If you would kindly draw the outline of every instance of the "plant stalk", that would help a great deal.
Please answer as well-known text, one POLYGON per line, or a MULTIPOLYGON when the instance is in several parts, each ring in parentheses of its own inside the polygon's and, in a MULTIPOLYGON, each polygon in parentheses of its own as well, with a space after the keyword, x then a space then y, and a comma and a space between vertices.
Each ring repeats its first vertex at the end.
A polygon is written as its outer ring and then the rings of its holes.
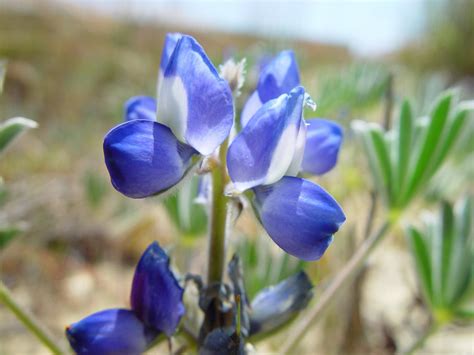
POLYGON ((224 195, 224 190, 228 181, 228 177, 226 169, 226 158, 228 143, 228 138, 220 145, 219 156, 219 160, 218 165, 212 171, 212 198, 210 214, 210 226, 209 243, 208 266, 207 282, 208 286, 215 283, 221 283, 223 276, 225 264, 226 231, 227 209, 227 202, 228 198, 224 195))
POLYGON ((348 283, 360 268, 378 243, 383 239, 393 222, 386 221, 378 230, 363 242, 349 261, 344 267, 336 276, 329 286, 322 293, 318 302, 315 307, 307 311, 305 317, 298 322, 289 330, 287 338, 281 349, 281 353, 292 353, 292 350, 298 341, 301 341, 305 334, 320 317, 323 312, 334 298, 338 290, 348 283))
POLYGON ((40 323, 31 313, 24 309, 15 301, 13 296, 8 289, 0 279, 0 302, 4 304, 23 324, 28 330, 32 333, 54 354, 59 355, 64 354, 64 352, 61 348, 53 339, 48 330, 43 327, 40 323))

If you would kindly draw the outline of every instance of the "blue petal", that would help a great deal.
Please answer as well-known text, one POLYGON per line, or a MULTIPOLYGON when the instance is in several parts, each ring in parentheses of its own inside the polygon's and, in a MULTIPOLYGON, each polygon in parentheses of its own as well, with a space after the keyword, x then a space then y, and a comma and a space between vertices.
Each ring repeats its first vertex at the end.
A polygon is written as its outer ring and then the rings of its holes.
POLYGON ((313 295, 313 286, 305 272, 302 271, 297 274, 290 277, 277 284, 260 291, 255 297, 251 304, 250 322, 251 326, 250 334, 270 332, 283 325, 296 315, 300 311, 306 308, 313 295))
POLYGON ((245 127, 249 121, 261 107, 263 104, 260 99, 257 91, 254 91, 253 93, 246 102, 242 110, 240 119, 241 127, 245 127))
POLYGON ((299 72, 294 52, 290 50, 286 50, 279 53, 270 63, 265 66, 260 75, 257 89, 260 100, 264 103, 270 100, 278 97, 282 94, 287 93, 300 84, 299 72))
POLYGON ((168 65, 170 58, 172 55, 178 42, 183 36, 182 34, 178 33, 168 33, 165 38, 160 65, 160 70, 164 72, 168 65))
POLYGON ((142 256, 136 268, 132 286, 131 299, 132 308, 143 322, 147 325, 163 332, 170 337, 175 331, 185 310, 182 300, 184 290, 181 288, 169 267, 169 259, 165 252, 161 249, 157 242, 153 242, 147 249, 142 256))
POLYGON ((91 355, 124 354, 130 355, 143 353, 158 334, 158 332, 148 328, 138 319, 133 311, 122 309, 107 309, 93 314, 66 328, 66 335, 71 346, 78 355, 91 355))
POLYGON ((154 98, 146 96, 136 96, 129 99, 125 104, 125 114, 124 121, 136 120, 137 119, 142 119, 154 121, 156 120, 156 101, 154 98))
POLYGON ((180 143, 168 128, 156 122, 145 120, 133 120, 121 124, 112 129, 105 137, 103 146, 106 165, 110 175, 113 186, 126 196, 134 198, 141 198, 157 194, 166 190, 178 183, 183 177, 190 165, 190 159, 196 152, 190 147, 180 143))
POLYGON ((308 125, 307 130, 306 143, 302 166, 302 170, 309 173, 317 175, 321 175, 329 171, 336 165, 340 148, 343 140, 343 131, 341 126, 334 122, 322 119, 312 119, 307 121, 308 125))
POLYGON ((298 136, 301 127, 304 98, 304 91, 303 87, 297 87, 288 94, 281 95, 278 99, 267 102, 253 117, 231 144, 228 151, 227 164, 230 176, 236 188, 241 191, 262 184, 270 184, 277 181, 286 174, 292 163, 295 156, 298 136))
POLYGON ((204 155, 209 155, 228 137, 233 123, 233 103, 232 94, 227 82, 220 77, 201 46, 192 37, 183 35, 179 40, 163 72, 163 76, 158 85, 158 104, 157 121, 169 127, 180 141, 191 146, 204 155))
POLYGON ((261 221, 269 236, 286 252, 303 260, 319 260, 331 242, 334 234, 345 220, 345 216, 341 208, 335 200, 321 187, 309 181, 299 178, 286 176, 276 183, 268 186, 260 186, 254 189, 256 196, 257 208, 259 212, 261 221))

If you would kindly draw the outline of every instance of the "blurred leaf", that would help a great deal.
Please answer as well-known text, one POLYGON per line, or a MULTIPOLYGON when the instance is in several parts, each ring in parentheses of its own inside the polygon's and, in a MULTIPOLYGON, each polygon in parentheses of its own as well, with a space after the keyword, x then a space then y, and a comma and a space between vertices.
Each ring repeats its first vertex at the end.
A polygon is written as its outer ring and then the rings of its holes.
POLYGON ((474 269, 472 263, 474 259, 474 230, 471 225, 474 214, 472 206, 472 198, 468 197, 454 208, 448 203, 443 203, 438 216, 432 216, 426 219, 422 230, 410 226, 407 230, 407 236, 410 242, 410 248, 416 264, 416 271, 422 287, 424 297, 432 312, 435 317, 440 317, 439 322, 449 320, 461 312, 466 311, 465 300, 472 297, 474 289, 474 269))
POLYGON ((396 169, 397 173, 396 178, 397 187, 395 190, 395 195, 396 195, 403 190, 407 171, 410 161, 411 148, 412 144, 413 126, 413 118, 412 109, 408 100, 404 100, 400 113, 400 116, 398 122, 398 133, 399 137, 398 142, 398 160, 396 169))
POLYGON ((21 230, 19 227, 12 226, 9 226, 5 227, 0 227, 0 249, 1 249, 5 248, 7 244, 20 234, 21 230))
POLYGON ((11 118, 0 124, 0 152, 3 152, 8 145, 20 134, 26 129, 35 128, 37 127, 37 123, 35 121, 25 118, 19 117, 11 118))
POLYGON ((108 191, 108 183, 102 176, 98 174, 93 171, 88 171, 85 175, 83 181, 86 194, 87 201, 88 201, 91 207, 96 208, 100 206, 106 195, 108 191))
POLYGON ((196 203, 196 199, 198 195, 199 180, 199 176, 195 176, 191 179, 183 183, 181 187, 176 194, 170 196, 164 200, 164 205, 169 215, 179 230, 186 236, 198 236, 203 234, 207 227, 207 215, 204 207, 200 204, 196 203))

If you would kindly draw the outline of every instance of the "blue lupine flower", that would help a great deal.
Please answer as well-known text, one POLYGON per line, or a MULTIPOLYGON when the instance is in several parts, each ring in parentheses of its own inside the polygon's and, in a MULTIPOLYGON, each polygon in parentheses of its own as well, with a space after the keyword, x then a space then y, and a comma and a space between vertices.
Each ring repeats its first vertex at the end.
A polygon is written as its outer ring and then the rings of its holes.
POLYGON ((336 165, 340 148, 343 140, 343 131, 341 126, 335 122, 323 119, 307 119, 308 126, 307 129, 306 142, 302 166, 303 171, 316 175, 322 175, 329 171, 336 165))
POLYGON ((196 155, 208 155, 214 152, 229 134, 233 123, 233 104, 231 91, 226 81, 221 78, 200 45, 192 37, 179 34, 167 34, 161 60, 157 92, 158 96, 157 104, 153 99, 145 97, 132 98, 126 105, 125 122, 112 129, 104 138, 104 151, 105 161, 114 187, 128 197, 141 198, 161 193, 176 185, 189 170, 196 155), (152 113, 156 108, 156 116, 152 113))
POLYGON ((95 313, 67 327, 66 334, 72 348, 79 354, 140 354, 144 352, 157 336, 161 333, 171 336, 175 331, 184 312, 184 306, 182 301, 184 291, 178 283, 169 267, 169 258, 155 241, 146 250, 142 256, 136 268, 131 293, 131 310, 123 309, 110 309, 95 313))
MULTIPOLYGON (((270 100, 278 97, 289 92, 295 87, 300 85, 300 80, 299 71, 293 51, 286 50, 281 52, 264 66, 261 72, 256 90, 249 98, 244 106, 241 117, 241 123, 244 128, 262 105, 270 100)), ((339 150, 342 143, 342 128, 337 124, 330 121, 318 119, 311 119, 307 121, 308 123, 306 142, 302 170, 309 173, 317 175, 321 175, 332 169, 336 165, 339 150)))
POLYGON ((274 99, 285 93, 287 93, 300 84, 299 72, 294 53, 290 50, 286 50, 281 52, 267 64, 264 67, 260 75, 256 90, 251 95, 242 109, 241 122, 243 128, 262 105, 272 99, 274 99))
POLYGON ((345 220, 343 211, 334 199, 323 189, 314 183, 296 177, 301 167, 306 140, 306 124, 303 118, 303 108, 306 102, 304 89, 299 86, 287 93, 267 102, 259 109, 231 144, 228 151, 227 164, 230 177, 236 189, 242 191, 252 188, 255 194, 256 209, 262 224, 272 239, 286 252, 304 260, 318 260, 332 241, 332 236, 345 220))

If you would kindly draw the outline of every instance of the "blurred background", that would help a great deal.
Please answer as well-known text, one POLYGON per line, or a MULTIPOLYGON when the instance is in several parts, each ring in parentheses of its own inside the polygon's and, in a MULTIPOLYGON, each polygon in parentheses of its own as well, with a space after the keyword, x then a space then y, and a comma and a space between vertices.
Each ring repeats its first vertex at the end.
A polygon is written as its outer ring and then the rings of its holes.
MULTIPOLYGON (((428 113, 430 103, 443 88, 459 86, 461 98, 474 97, 474 0, 287 1, 71 0, 44 1, 0 0, 0 59, 7 59, 7 72, 0 104, 0 121, 17 115, 34 119, 40 126, 22 136, 0 159, 0 173, 5 183, 0 194, 0 225, 15 229, 15 235, 0 251, 0 275, 21 303, 33 311, 64 342, 63 327, 99 309, 127 305, 134 266, 145 247, 155 239, 170 250, 175 267, 183 273, 191 269, 205 271, 206 245, 206 215, 203 208, 191 203, 195 186, 191 184, 185 191, 166 200, 156 198, 135 201, 121 196, 110 184, 103 160, 102 140, 107 131, 123 120, 123 104, 129 97, 142 94, 154 96, 161 49, 166 32, 177 31, 191 34, 201 43, 216 66, 228 58, 247 59, 247 77, 238 108, 255 87, 260 63, 280 50, 291 48, 296 53, 304 86, 319 106, 312 116, 334 119, 345 127, 345 141, 338 166, 326 176, 315 179, 340 201, 349 219, 335 238, 335 243, 320 262, 304 264, 278 250, 248 211, 242 216, 230 241, 230 249, 241 251, 250 295, 305 267, 319 288, 343 265, 363 235, 363 227, 369 211, 371 184, 362 150, 349 129, 353 118, 383 122, 387 98, 393 102, 393 117, 397 116, 399 104, 404 97, 410 97, 418 116, 428 113)), ((424 314, 402 231, 396 229, 370 260, 358 289, 349 286, 301 346, 301 353, 358 354, 362 346, 377 354, 396 352, 398 345, 412 342, 416 325, 423 322, 424 314)), ((474 169, 471 123, 448 166, 438 174, 423 200, 414 209, 431 208, 430 201, 440 194, 451 200, 471 189, 474 169), (458 163, 467 154, 472 164, 458 163)), ((4 308, 0 308, 0 354, 42 354, 46 351, 4 308)), ((434 354, 473 354, 473 327, 451 327, 431 339, 427 347, 434 354)), ((277 352, 285 332, 257 343, 258 352, 277 352)))

